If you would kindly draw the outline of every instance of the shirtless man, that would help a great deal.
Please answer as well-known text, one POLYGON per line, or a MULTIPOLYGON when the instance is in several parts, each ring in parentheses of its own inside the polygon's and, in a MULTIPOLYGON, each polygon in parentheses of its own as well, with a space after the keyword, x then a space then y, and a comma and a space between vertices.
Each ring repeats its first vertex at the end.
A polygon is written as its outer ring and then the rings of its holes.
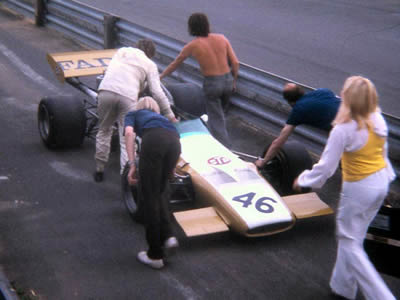
POLYGON ((231 94, 236 88, 236 83, 239 66, 239 62, 229 41, 224 35, 220 34, 210 33, 210 27, 208 19, 206 15, 202 13, 194 13, 189 17, 188 24, 189 34, 195 37, 192 41, 185 45, 181 52, 176 58, 164 71, 159 77, 162 78, 175 71, 184 60, 190 56, 194 57, 199 63, 201 72, 204 77, 203 85, 203 89, 207 99, 205 104, 207 113, 209 119, 208 126, 212 135, 229 149, 231 145, 225 123, 224 109, 228 107, 231 94))

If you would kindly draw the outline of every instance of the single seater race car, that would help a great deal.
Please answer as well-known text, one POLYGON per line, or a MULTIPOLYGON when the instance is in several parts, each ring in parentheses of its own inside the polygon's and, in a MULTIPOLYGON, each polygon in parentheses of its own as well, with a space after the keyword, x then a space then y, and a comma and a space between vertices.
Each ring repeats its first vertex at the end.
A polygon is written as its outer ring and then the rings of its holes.
MULTIPOLYGON (((253 156, 228 149, 211 136, 205 124, 199 117, 204 114, 204 96, 201 88, 193 84, 183 83, 172 83, 163 88, 166 93, 176 114, 183 120, 176 125, 180 135, 182 152, 172 184, 175 190, 171 198, 172 202, 188 200, 193 202, 196 208, 173 213, 178 222, 188 236, 200 235, 231 230, 248 237, 254 237, 278 233, 293 227, 297 219, 332 214, 332 209, 318 198, 317 193, 292 194, 291 185, 295 177, 306 168, 311 167, 312 161, 304 147, 297 143, 287 143, 278 154, 265 168, 259 170, 252 164, 242 159, 253 156)), ((102 75, 116 50, 95 50, 89 51, 49 54, 47 58, 56 75, 61 82, 67 82, 87 95, 89 99, 81 100, 74 97, 45 97, 40 101, 38 111, 38 125, 41 138, 45 145, 50 148, 72 147, 81 145, 85 136, 94 137, 97 126, 97 90, 80 81, 79 77, 102 75)), ((122 193, 124 202, 130 214, 136 219, 138 204, 138 186, 128 186, 126 176, 122 176, 122 193)))
MULTIPOLYGON (((182 153, 176 169, 176 180, 180 182, 185 181, 182 185, 186 185, 186 196, 191 196, 198 206, 202 207, 190 210, 175 212, 175 217, 187 236, 194 236, 230 230, 245 236, 253 237, 277 233, 291 228, 297 219, 331 214, 332 210, 313 193, 298 194, 284 197, 280 195, 253 164, 245 161, 214 139, 201 120, 197 118, 192 120, 186 120, 176 124, 180 137, 182 148, 182 153)), ((127 173, 127 168, 122 177, 123 198, 129 211, 135 219, 137 207, 135 200, 138 196, 137 186, 130 187, 125 177, 127 173)), ((298 145, 292 144, 297 150, 301 149, 298 145)), ((272 174, 277 173, 271 168, 272 174)), ((263 171, 268 173, 268 169, 263 171)))

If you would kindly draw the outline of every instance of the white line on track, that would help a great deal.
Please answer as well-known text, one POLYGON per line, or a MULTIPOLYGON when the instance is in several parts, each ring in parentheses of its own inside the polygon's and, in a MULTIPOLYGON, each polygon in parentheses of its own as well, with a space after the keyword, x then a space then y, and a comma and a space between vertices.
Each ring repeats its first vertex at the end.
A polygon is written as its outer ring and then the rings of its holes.
POLYGON ((33 70, 30 66, 26 64, 16 55, 9 49, 4 45, 0 43, 0 50, 3 54, 5 56, 10 60, 10 62, 16 66, 18 70, 19 70, 26 76, 30 79, 34 81, 38 84, 49 90, 58 94, 59 93, 59 89, 54 85, 46 79, 33 70))
POLYGON ((195 292, 191 287, 183 285, 180 281, 170 274, 165 273, 161 273, 161 277, 167 281, 168 281, 170 285, 174 287, 181 292, 185 299, 190 300, 192 300, 199 299, 198 295, 195 292))
POLYGON ((63 162, 57 161, 53 161, 49 163, 52 168, 58 173, 64 176, 75 179, 81 181, 91 182, 92 180, 91 176, 86 170, 82 170, 73 168, 70 164, 63 162))

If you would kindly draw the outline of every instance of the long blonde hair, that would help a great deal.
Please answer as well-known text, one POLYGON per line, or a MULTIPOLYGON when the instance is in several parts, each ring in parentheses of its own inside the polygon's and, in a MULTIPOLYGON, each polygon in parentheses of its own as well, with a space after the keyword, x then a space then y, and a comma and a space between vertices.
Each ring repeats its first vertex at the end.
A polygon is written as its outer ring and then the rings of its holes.
POLYGON ((154 112, 160 114, 160 110, 159 106, 155 100, 151 97, 150 96, 146 96, 139 99, 138 102, 136 106, 136 110, 146 109, 154 112))
POLYGON ((369 120, 370 114, 378 110, 379 110, 378 103, 378 97, 376 89, 373 83, 368 79, 361 76, 352 76, 347 78, 343 86, 341 93, 342 102, 340 106, 337 114, 333 122, 333 125, 350 122, 352 120, 356 121, 359 129, 366 127, 371 125, 369 120))

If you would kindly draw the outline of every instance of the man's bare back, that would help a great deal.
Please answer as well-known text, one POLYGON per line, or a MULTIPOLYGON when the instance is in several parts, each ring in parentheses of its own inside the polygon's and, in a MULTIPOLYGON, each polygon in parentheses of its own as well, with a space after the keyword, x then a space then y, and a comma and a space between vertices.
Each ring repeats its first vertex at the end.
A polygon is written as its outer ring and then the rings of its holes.
POLYGON ((198 62, 200 66, 201 71, 204 76, 216 76, 225 74, 230 72, 229 61, 235 61, 236 57, 234 55, 231 47, 227 39, 221 34, 217 34, 211 33, 206 37, 197 37, 191 42, 187 45, 188 50, 191 54, 198 62))
POLYGON ((236 80, 239 66, 239 62, 227 38, 221 34, 210 33, 205 37, 199 36, 184 46, 182 50, 175 60, 164 70, 160 77, 163 78, 171 73, 188 57, 193 56, 199 63, 201 72, 203 76, 217 76, 232 72, 235 82, 236 80))

